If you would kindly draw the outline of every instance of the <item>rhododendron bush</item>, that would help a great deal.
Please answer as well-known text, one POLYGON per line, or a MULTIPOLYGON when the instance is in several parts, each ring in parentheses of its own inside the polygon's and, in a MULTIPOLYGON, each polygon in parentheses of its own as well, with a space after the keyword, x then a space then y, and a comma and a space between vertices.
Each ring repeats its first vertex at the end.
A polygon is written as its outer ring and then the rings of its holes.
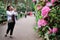
POLYGON ((40 37, 44 38, 44 40, 59 40, 60 38, 58 37, 60 34, 60 4, 59 0, 38 0, 38 3, 37 0, 33 0, 33 2, 36 14, 35 13, 36 19, 36 27, 33 28, 36 30, 38 30, 38 33, 40 37))

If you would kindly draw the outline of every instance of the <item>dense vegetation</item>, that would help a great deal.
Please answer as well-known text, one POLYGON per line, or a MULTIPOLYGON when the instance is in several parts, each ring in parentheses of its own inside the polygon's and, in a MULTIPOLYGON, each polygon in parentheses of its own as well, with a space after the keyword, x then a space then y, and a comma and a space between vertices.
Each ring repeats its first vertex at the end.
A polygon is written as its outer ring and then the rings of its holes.
POLYGON ((32 9, 32 1, 30 0, 0 0, 0 24, 2 21, 6 21, 6 17, 7 19, 6 14, 6 8, 8 5, 12 5, 13 7, 17 9, 18 15, 19 13, 18 18, 19 18, 23 16, 24 16, 25 11, 32 11, 33 7, 32 9), (21 14, 21 12, 22 12, 22 13, 21 14))

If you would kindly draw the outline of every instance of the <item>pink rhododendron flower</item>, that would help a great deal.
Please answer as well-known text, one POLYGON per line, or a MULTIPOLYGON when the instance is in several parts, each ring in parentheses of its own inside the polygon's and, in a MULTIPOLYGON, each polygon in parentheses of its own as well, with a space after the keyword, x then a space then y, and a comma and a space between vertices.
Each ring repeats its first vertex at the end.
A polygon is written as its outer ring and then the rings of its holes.
POLYGON ((57 1, 58 0, 51 0, 51 3, 53 3, 57 1))
POLYGON ((59 30, 58 29, 54 27, 53 29, 49 28, 48 34, 55 33, 59 30))
POLYGON ((41 20, 38 20, 38 27, 41 28, 41 26, 46 26, 47 25, 47 21, 43 19, 39 19, 41 20))
POLYGON ((42 13, 41 14, 43 18, 44 18, 48 17, 48 13, 49 13, 51 9, 47 6, 43 7, 41 11, 42 13))
POLYGON ((37 0, 32 0, 32 2, 35 2, 37 0))
POLYGON ((38 11, 39 9, 40 11, 41 7, 38 3, 37 8, 38 11))
POLYGON ((53 33, 56 33, 58 30, 59 29, 54 27, 53 29, 53 33))
POLYGON ((49 7, 53 5, 52 4, 51 2, 47 2, 46 5, 47 6, 49 7))

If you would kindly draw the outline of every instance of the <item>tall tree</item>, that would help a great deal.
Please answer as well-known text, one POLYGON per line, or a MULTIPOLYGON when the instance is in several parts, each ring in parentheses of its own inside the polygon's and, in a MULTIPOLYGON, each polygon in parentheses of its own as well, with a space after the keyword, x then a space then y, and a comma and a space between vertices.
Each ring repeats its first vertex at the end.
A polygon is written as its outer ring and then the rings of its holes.
POLYGON ((15 0, 15 4, 19 3, 18 2, 18 0, 15 0))
POLYGON ((8 4, 12 5, 12 0, 7 0, 8 2, 8 4))
POLYGON ((6 4, 7 0, 3 0, 4 4, 6 4))
POLYGON ((16 9, 17 7, 18 0, 14 0, 15 6, 16 9))

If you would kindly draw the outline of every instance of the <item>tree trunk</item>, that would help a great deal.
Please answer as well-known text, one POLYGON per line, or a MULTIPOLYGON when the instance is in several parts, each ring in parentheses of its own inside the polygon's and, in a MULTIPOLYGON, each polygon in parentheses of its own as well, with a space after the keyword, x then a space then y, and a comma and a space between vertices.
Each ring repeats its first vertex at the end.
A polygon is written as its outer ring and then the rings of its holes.
POLYGON ((14 1, 15 5, 15 8, 17 8, 17 6, 18 0, 16 0, 14 1))
POLYGON ((6 9, 7 4, 7 0, 3 0, 4 5, 5 3, 4 8, 6 9))
POLYGON ((11 5, 12 5, 12 0, 6 0, 9 2, 6 4, 11 5))
POLYGON ((6 4, 7 0, 3 0, 4 4, 6 4))
POLYGON ((18 2, 18 0, 15 0, 15 4, 19 3, 18 2))

